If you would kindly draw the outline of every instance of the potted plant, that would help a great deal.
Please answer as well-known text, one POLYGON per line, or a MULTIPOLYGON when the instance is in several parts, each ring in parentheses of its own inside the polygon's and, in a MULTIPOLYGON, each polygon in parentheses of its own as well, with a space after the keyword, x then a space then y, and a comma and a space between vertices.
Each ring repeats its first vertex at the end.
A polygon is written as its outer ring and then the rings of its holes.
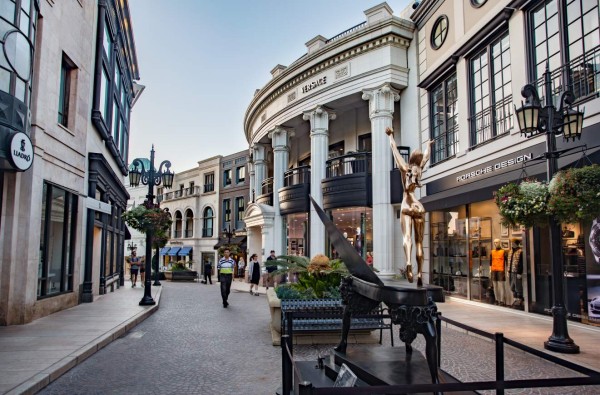
POLYGON ((592 220, 600 215, 600 166, 596 164, 579 168, 571 168, 558 172, 553 178, 549 186, 550 197, 548 203, 548 210, 559 222, 566 223, 573 223, 592 220))
POLYGON ((535 224, 542 225, 546 224, 548 217, 547 204, 549 196, 548 188, 546 183, 535 180, 525 180, 519 183, 509 183, 499 188, 496 194, 495 201, 499 209, 502 219, 504 225, 514 226, 519 224, 529 228, 535 224))

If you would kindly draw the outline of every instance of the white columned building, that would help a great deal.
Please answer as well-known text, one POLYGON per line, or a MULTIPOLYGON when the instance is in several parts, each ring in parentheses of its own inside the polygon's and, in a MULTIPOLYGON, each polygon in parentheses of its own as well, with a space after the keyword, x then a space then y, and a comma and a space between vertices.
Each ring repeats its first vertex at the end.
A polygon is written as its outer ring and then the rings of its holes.
POLYGON ((389 145, 389 141, 385 132, 387 127, 393 127, 394 102, 400 99, 399 92, 392 88, 388 83, 375 89, 364 89, 362 98, 369 101, 369 117, 371 121, 372 143, 372 168, 373 208, 373 246, 377 253, 377 257, 374 261, 374 265, 380 271, 379 276, 390 276, 394 274, 393 255, 393 245, 396 238, 392 237, 394 227, 394 211, 390 199, 390 173, 392 166, 392 155, 389 145))
MULTIPOLYGON (((310 193, 317 204, 321 207, 323 206, 323 197, 321 185, 321 180, 325 179, 326 175, 326 162, 328 158, 329 136, 329 120, 335 120, 336 116, 335 112, 326 107, 319 105, 315 109, 304 112, 303 119, 310 121, 311 165, 311 174, 310 178, 311 186, 310 193)), ((310 223, 311 255, 313 256, 318 253, 322 253, 326 251, 325 244, 325 229, 312 204, 310 207, 310 223)))
POLYGON ((275 191, 279 191, 284 185, 284 176, 287 169, 289 157, 289 143, 294 134, 293 129, 278 126, 268 134, 272 142, 273 154, 273 206, 275 214, 274 219, 274 237, 272 250, 273 248, 279 256, 288 250, 284 246, 284 241, 285 233, 283 230, 283 221, 280 213, 279 198, 279 194, 275 191))
POLYGON ((262 183, 266 177, 267 172, 266 165, 266 153, 265 146, 259 144, 255 144, 252 148, 254 153, 253 157, 254 169, 253 173, 254 179, 253 183, 256 189, 255 196, 260 195, 260 191, 262 186, 262 183))

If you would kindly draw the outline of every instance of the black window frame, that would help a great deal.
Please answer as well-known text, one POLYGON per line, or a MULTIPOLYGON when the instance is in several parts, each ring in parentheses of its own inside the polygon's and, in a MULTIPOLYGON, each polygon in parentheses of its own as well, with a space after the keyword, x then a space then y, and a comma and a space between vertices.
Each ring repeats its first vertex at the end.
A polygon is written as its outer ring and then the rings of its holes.
POLYGON ((212 237, 213 235, 214 223, 214 210, 210 207, 206 207, 203 212, 203 222, 202 237, 212 237))
POLYGON ((235 198, 235 209, 236 211, 235 216, 236 224, 236 228, 238 228, 238 223, 244 220, 245 204, 245 200, 244 196, 239 196, 235 198), (241 206, 240 204, 241 201, 241 206))
POLYGON ((241 183, 245 182, 245 181, 246 176, 245 165, 241 166, 236 167, 236 183, 241 183), (243 171, 243 177, 240 177, 240 173, 242 173, 243 171))
POLYGON ((214 186, 215 188, 214 181, 215 176, 214 172, 210 172, 212 173, 208 173, 204 174, 204 185, 203 187, 204 193, 214 192, 214 186))
POLYGON ((223 223, 230 223, 231 221, 231 199, 223 199, 222 208, 223 206, 223 223))
POLYGON ((436 50, 442 47, 446 40, 448 36, 449 30, 449 18, 445 15, 441 15, 435 22, 432 27, 430 44, 433 49, 436 50), (437 29, 442 26, 443 21, 445 24, 445 29, 441 30, 438 35, 437 29), (435 41, 439 37, 441 37, 439 43, 435 41))
POLYGON ((44 180, 43 186, 42 201, 42 210, 43 216, 40 226, 40 266, 38 274, 37 300, 55 296, 73 291, 73 277, 75 258, 75 251, 77 243, 78 195, 66 189, 44 180), (52 208, 52 198, 54 188, 64 192, 63 225, 63 234, 61 246, 61 266, 59 275, 59 290, 56 292, 50 292, 50 266, 48 260, 48 255, 50 236, 52 208))
POLYGON ((232 169, 225 169, 223 172, 223 185, 226 187, 232 185, 232 169))
POLYGON ((491 39, 474 55, 468 59, 469 81, 469 106, 470 150, 480 145, 509 134, 510 130, 514 128, 513 115, 512 75, 509 31, 504 31, 491 39), (496 67, 500 65, 500 71, 496 67))
POLYGON ((456 108, 458 100, 457 83, 457 75, 455 70, 451 74, 432 87, 429 91, 430 115, 430 137, 434 142, 431 151, 431 166, 436 164, 455 157, 459 147, 459 136, 458 111, 456 108), (451 95, 449 94, 448 87, 453 80, 455 97, 452 102, 455 108, 452 117, 443 116, 441 125, 443 125, 444 132, 436 136, 435 133, 436 127, 433 125, 439 120, 434 102, 434 94, 437 89, 442 87, 443 99, 443 111, 439 112, 442 114, 448 114, 449 98, 451 99, 451 95), (448 127, 450 118, 454 118, 454 122, 452 122, 452 126, 448 127), (443 143, 443 147, 440 148, 440 143, 443 143), (448 136, 454 136, 453 139, 448 136))
POLYGON ((70 99, 72 94, 74 75, 77 68, 74 63, 69 59, 67 55, 63 52, 61 63, 61 69, 59 85, 58 119, 58 123, 66 128, 70 128, 72 122, 70 119, 71 113, 70 111, 71 103, 70 99))

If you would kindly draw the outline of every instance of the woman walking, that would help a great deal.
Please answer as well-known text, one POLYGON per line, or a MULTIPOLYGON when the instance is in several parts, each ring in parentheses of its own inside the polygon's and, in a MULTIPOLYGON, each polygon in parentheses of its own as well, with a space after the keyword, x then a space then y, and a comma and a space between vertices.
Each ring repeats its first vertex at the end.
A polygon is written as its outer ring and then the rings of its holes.
POLYGON ((258 261, 257 254, 252 254, 248 263, 250 282, 250 294, 259 295, 258 290, 259 283, 261 274, 260 264, 258 261), (253 293, 252 291, 255 286, 257 292, 253 293))

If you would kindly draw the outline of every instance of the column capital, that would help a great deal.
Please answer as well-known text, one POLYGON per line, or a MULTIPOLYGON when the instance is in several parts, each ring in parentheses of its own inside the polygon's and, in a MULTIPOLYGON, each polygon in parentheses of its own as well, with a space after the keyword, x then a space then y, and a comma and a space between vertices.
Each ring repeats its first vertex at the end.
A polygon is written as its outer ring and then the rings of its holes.
POLYGON ((390 84, 384 84, 383 86, 372 89, 363 89, 362 100, 369 100, 369 111, 370 119, 379 116, 392 116, 394 109, 394 102, 399 101, 400 99, 399 91, 391 87, 390 84))
POLYGON ((266 157, 266 148, 264 144, 254 143, 251 148, 253 152, 253 161, 255 164, 264 161, 266 157))
POLYGON ((272 141, 272 146, 274 149, 283 148, 289 148, 289 140, 296 135, 293 128, 286 127, 278 125, 275 128, 268 132, 268 136, 272 141))
POLYGON ((327 107, 321 105, 317 105, 314 109, 308 110, 303 112, 303 120, 307 120, 310 122, 311 130, 311 136, 321 134, 327 134, 329 129, 329 120, 335 120, 337 116, 335 112, 331 109, 327 107))

